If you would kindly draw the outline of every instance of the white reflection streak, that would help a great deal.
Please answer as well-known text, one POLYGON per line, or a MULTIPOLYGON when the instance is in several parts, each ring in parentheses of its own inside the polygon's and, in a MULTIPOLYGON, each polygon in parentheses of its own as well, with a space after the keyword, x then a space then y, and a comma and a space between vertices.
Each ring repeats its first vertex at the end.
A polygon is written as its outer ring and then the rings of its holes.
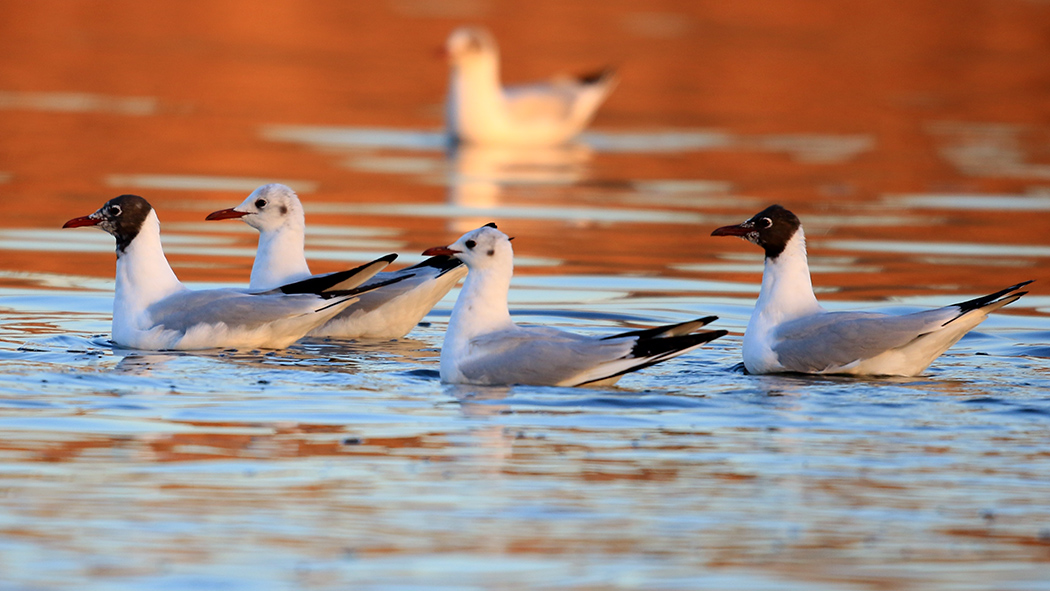
POLYGON ((995 257, 1050 257, 1050 246, 972 243, 924 242, 863 240, 822 240, 817 242, 821 248, 836 250, 859 251, 869 253, 887 253, 920 254, 995 257))
POLYGON ((930 133, 941 140, 937 152, 964 175, 987 178, 1021 178, 1045 180, 1050 179, 1050 164, 1034 163, 1029 161, 1031 156, 1023 140, 1025 133, 1031 133, 1031 128, 1021 125, 998 123, 938 122, 927 127, 930 133))
MULTIPOLYGON (((470 210, 495 209, 501 205, 501 195, 505 186, 513 184, 528 184, 543 185, 576 183, 586 178, 587 167, 593 152, 581 143, 557 147, 536 147, 532 148, 512 147, 462 146, 448 154, 451 164, 448 179, 448 203, 456 208, 470 210)), ((450 219, 449 230, 458 233, 465 232, 491 221, 490 216, 461 216, 450 219)))
MULTIPOLYGON (((801 163, 837 163, 847 161, 875 148, 875 138, 869 135, 798 134, 748 136, 710 129, 658 129, 633 131, 586 131, 580 135, 580 142, 596 152, 607 153, 676 153, 710 151, 758 151, 787 153, 801 163)), ((334 149, 365 150, 401 150, 422 152, 441 150, 447 146, 447 140, 443 131, 384 128, 278 125, 265 125, 259 130, 262 139, 303 144, 325 152, 334 149)))
POLYGON ((159 189, 193 191, 213 191, 250 192, 261 185, 273 182, 284 184, 299 192, 314 192, 320 183, 303 180, 277 180, 265 178, 225 177, 195 175, 133 174, 110 174, 105 179, 106 185, 113 187, 159 189))
POLYGON ((98 112, 137 116, 151 115, 157 112, 159 101, 152 97, 117 97, 78 92, 0 92, 0 109, 17 110, 30 110, 50 112, 98 112))
POLYGON ((964 210, 973 211, 1050 211, 1050 195, 1033 194, 1029 195, 994 194, 903 194, 901 195, 889 195, 884 199, 890 204, 900 207, 922 209, 964 210))

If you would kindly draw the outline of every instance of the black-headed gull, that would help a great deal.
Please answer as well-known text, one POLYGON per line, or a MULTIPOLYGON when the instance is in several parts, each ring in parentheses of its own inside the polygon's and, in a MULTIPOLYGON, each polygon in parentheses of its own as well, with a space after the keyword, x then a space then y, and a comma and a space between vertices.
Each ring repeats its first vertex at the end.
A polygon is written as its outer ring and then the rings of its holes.
POLYGON ((543 83, 506 87, 501 86, 498 48, 492 35, 482 28, 465 27, 454 31, 447 40, 445 49, 451 64, 449 90, 446 107, 446 123, 449 136, 460 142, 488 145, 543 146, 563 144, 578 134, 593 118, 598 108, 615 85, 615 75, 611 69, 579 77, 566 77, 543 83))
POLYGON ((1032 281, 1026 281, 986 296, 936 309, 903 315, 891 315, 867 312, 828 312, 821 307, 813 292, 808 265, 804 233, 800 221, 793 213, 778 205, 773 205, 740 224, 715 229, 712 236, 739 236, 761 247, 765 250, 765 263, 760 294, 744 335, 743 358, 746 369, 754 374, 786 372, 836 374, 913 376, 920 373, 947 349, 986 318, 989 313, 1015 301, 1026 293, 1016 291, 1032 281))
POLYGON ((464 235, 452 245, 428 249, 424 255, 452 255, 463 261, 470 271, 452 311, 441 352, 440 373, 442 382, 481 385, 507 385, 518 384, 563 386, 612 385, 623 375, 678 356, 726 334, 724 330, 693 332, 717 318, 712 316, 678 324, 633 331, 605 337, 584 336, 548 327, 519 326, 511 320, 507 298, 513 270, 513 252, 509 238, 492 223, 464 235))
MULTIPOLYGON (((388 339, 399 338, 409 333, 433 307, 468 272, 459 260, 446 256, 436 256, 416 265, 393 272, 379 273, 374 280, 378 282, 394 282, 360 295, 358 301, 321 326, 310 332, 311 336, 348 338, 388 339)), ((254 191, 237 207, 213 212, 207 216, 207 220, 240 219, 260 232, 257 254, 250 275, 250 290, 267 290, 292 281, 299 281, 312 276, 304 253, 305 221, 303 208, 296 193, 285 185, 274 183, 261 186, 254 191)))
POLYGON ((308 279, 259 293, 230 289, 189 290, 177 279, 162 250, 159 219, 150 204, 139 195, 123 195, 112 199, 90 215, 69 220, 62 227, 97 226, 115 237, 117 258, 112 334, 113 342, 125 347, 152 350, 185 350, 219 348, 285 348, 333 317, 356 300, 359 285, 373 276, 393 260, 391 255, 350 271, 334 274, 324 280, 308 279))

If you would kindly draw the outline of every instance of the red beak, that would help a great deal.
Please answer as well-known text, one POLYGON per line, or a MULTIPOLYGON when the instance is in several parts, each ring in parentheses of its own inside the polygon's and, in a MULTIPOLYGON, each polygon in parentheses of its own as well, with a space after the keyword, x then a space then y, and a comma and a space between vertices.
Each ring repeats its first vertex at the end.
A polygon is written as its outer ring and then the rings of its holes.
POLYGON ((446 246, 440 246, 436 247, 433 247, 426 250, 421 254, 424 256, 430 256, 447 255, 449 256, 460 253, 461 251, 451 249, 446 246))
POLYGON ((711 236, 732 236, 743 237, 753 231, 754 227, 745 227, 742 225, 733 225, 731 226, 726 226, 718 228, 712 232, 711 236))
POLYGON ((206 217, 206 220, 218 220, 239 218, 245 216, 248 212, 237 211, 231 208, 232 209, 226 209, 213 212, 206 217))
POLYGON ((102 221, 102 218, 93 218, 90 216, 85 216, 68 220, 61 228, 71 228, 96 225, 102 221))

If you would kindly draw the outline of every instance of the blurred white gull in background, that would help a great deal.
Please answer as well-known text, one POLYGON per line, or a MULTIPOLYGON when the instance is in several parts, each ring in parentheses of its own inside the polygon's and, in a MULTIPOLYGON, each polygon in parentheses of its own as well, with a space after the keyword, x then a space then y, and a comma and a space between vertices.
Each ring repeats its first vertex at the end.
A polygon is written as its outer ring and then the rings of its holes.
POLYGON ((451 71, 446 110, 447 134, 456 142, 483 145, 550 146, 566 143, 578 134, 593 118, 598 108, 615 85, 616 79, 612 68, 577 77, 566 76, 539 83, 506 87, 501 86, 499 56, 495 40, 489 32, 481 28, 466 27, 455 30, 448 38, 445 49, 451 65, 451 71))

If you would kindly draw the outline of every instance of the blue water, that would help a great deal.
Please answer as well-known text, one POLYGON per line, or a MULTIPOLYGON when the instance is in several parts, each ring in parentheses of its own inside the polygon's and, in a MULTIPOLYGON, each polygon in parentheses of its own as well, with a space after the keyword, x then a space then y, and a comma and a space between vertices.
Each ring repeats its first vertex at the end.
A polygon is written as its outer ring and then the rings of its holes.
MULTIPOLYGON (((698 352, 626 377, 616 389, 476 388, 440 385, 436 358, 454 291, 407 340, 374 344, 314 340, 277 352, 148 353, 115 349, 108 343, 109 286, 68 278, 75 287, 42 287, 55 278, 30 277, 27 287, 0 290, 0 571, 20 589, 283 589, 698 588, 785 589, 868 589, 871 585, 931 589, 1036 589, 1048 579, 1043 565, 1050 542, 1050 347, 1050 320, 1035 312, 993 316, 918 378, 869 380, 745 375, 740 368, 740 337, 755 293, 748 285, 727 293, 706 282, 652 277, 529 275, 516 280, 512 297, 518 320, 598 333, 712 312, 733 334, 698 352)), ((832 306, 857 307, 866 303, 835 301, 832 306)))

